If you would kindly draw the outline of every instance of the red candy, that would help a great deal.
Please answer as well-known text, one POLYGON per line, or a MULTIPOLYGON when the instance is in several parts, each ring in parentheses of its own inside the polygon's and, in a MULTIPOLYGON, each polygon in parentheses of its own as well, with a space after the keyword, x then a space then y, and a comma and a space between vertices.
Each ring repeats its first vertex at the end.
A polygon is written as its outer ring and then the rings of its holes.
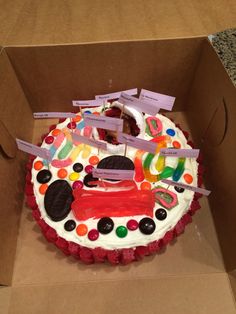
POLYGON ((52 144, 54 141, 54 137, 52 136, 48 136, 45 138, 45 142, 48 144, 52 144))
POLYGON ((94 168, 93 166, 89 165, 88 164, 85 168, 85 172, 89 174, 90 172, 91 174, 94 168))
POLYGON ((88 237, 90 241, 94 241, 98 239, 99 235, 99 234, 98 230, 94 229, 93 229, 89 231, 88 236, 88 237))
POLYGON ((127 226, 128 229, 132 231, 136 230, 139 226, 139 224, 136 220, 132 219, 128 221, 126 226, 127 226))
POLYGON ((67 127, 70 129, 75 129, 76 127, 76 122, 73 121, 69 123, 68 122, 67 127))
POLYGON ((90 218, 113 217, 120 217, 140 215, 145 215, 153 217, 153 208, 155 204, 155 197, 153 192, 148 190, 143 191, 132 189, 134 190, 112 192, 98 191, 94 190, 92 191, 80 189, 75 189, 73 193, 75 199, 71 206, 76 219, 81 220, 86 220, 90 218))

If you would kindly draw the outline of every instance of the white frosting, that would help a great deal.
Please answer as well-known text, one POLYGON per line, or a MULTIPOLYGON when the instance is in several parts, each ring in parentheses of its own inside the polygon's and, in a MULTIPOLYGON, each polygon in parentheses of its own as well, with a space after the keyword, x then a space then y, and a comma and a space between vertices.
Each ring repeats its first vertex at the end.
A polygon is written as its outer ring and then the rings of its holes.
MULTIPOLYGON (((77 225, 80 223, 86 223, 88 230, 97 229, 97 223, 99 219, 89 219, 85 221, 77 221, 71 211, 65 219, 59 222, 55 222, 50 219, 47 214, 44 207, 44 196, 39 193, 40 184, 38 183, 36 178, 38 171, 32 168, 32 180, 34 187, 34 192, 39 209, 42 217, 48 225, 55 229, 58 235, 68 241, 72 241, 88 248, 102 247, 106 249, 110 249, 129 248, 147 244, 151 242, 162 238, 168 230, 171 230, 188 210, 194 196, 194 192, 186 190, 182 193, 177 193, 172 185, 168 190, 176 193, 178 198, 178 205, 167 211, 167 218, 162 221, 157 220, 155 216, 155 210, 162 207, 159 203, 155 203, 153 220, 155 221, 156 227, 155 231, 150 235, 144 235, 138 229, 134 231, 128 231, 126 238, 119 238, 115 231, 117 227, 121 225, 126 226, 128 220, 133 219, 139 221, 146 216, 120 217, 122 218, 111 217, 114 222, 114 230, 107 235, 99 234, 99 238, 95 241, 90 241, 87 236, 78 236, 75 229, 69 232, 64 229, 64 225, 67 220, 71 219, 75 220, 77 225)), ((162 121, 163 129, 162 134, 166 134, 166 130, 170 128, 176 131, 176 135, 170 139, 176 140, 181 144, 181 148, 191 148, 188 144, 181 130, 175 127, 174 123, 167 118, 158 114, 157 117, 162 121)), ((125 107, 125 112, 135 118, 141 131, 139 137, 149 140, 153 139, 149 135, 145 134, 145 125, 143 122, 143 114, 132 108, 125 107)), ((188 173, 192 175, 193 179, 192 185, 197 187, 197 172, 198 164, 195 159, 186 158, 184 173, 188 173)), ((112 154, 123 154, 124 150, 124 145, 116 145, 109 144, 109 152, 100 151, 99 158, 101 159, 112 154)), ((87 160, 81 158, 81 153, 75 162, 81 162, 85 166, 89 164, 88 160, 90 156, 97 155, 97 148, 91 147, 91 153, 87 160)), ((165 157, 166 166, 177 167, 178 158, 172 157, 165 157)), ((48 184, 58 179, 57 174, 58 169, 50 165, 50 170, 52 174, 52 178, 48 184)), ((133 160, 137 149, 128 146, 127 153, 127 157, 133 160)), ((150 169, 153 174, 158 173, 154 166, 158 156, 157 154, 153 159, 150 169)), ((74 183, 69 180, 69 173, 73 172, 72 165, 65 168, 68 172, 68 177, 65 178, 71 186, 74 183)), ((71 121, 67 120, 57 125, 57 129, 63 129, 71 121)), ((157 186, 167 187, 167 185, 159 181, 151 184, 153 188, 157 186)), ((62 144, 55 154, 54 159, 57 158, 58 153, 65 143, 65 138, 62 144)), ((80 174, 79 180, 83 181, 83 178, 86 174, 84 169, 80 174)), ((46 144, 44 140, 41 147, 50 148, 51 145, 46 144)), ((89 109, 91 112, 96 111, 101 111, 102 107, 94 109, 89 109)), ((98 138, 97 130, 93 129, 94 138, 98 138)), ((182 176, 179 182, 186 183, 182 176)), ((117 101, 114 105, 119 107, 121 106, 117 101)), ((37 157, 34 162, 42 159, 37 157)), ((146 152, 143 157, 143 161, 147 154, 146 152)), ((89 189, 85 185, 83 189, 89 189)), ((166 146, 172 147, 171 143, 166 146)), ((136 184, 140 187, 140 182, 136 184)), ((149 116, 145 114, 145 118, 149 116)))

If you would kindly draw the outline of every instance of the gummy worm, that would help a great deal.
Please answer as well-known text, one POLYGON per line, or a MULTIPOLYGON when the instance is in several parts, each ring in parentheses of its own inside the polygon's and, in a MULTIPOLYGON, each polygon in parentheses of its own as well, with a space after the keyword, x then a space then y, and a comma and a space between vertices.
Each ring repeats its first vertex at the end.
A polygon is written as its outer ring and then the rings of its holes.
POLYGON ((184 167, 186 158, 180 157, 178 161, 177 167, 176 168, 174 172, 172 177, 173 181, 178 182, 176 181, 180 181, 179 180, 182 175, 184 171, 184 167))
MULTIPOLYGON (((65 137, 64 133, 62 131, 56 138, 54 143, 53 144, 49 149, 50 154, 51 158, 53 158, 58 148, 59 148, 63 141, 65 137)), ((43 160, 43 163, 46 164, 48 163, 47 160, 43 160)))

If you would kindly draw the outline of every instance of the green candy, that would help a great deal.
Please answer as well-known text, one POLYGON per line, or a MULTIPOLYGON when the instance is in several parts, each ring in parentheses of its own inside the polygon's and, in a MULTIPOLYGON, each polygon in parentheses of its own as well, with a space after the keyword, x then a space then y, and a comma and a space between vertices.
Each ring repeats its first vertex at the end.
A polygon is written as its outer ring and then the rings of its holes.
POLYGON ((160 174, 159 177, 160 175, 160 179, 165 179, 172 176, 173 174, 175 169, 171 167, 167 166, 166 166, 160 174))
POLYGON ((71 142, 67 142, 66 144, 59 153, 58 156, 58 157, 60 160, 65 159, 72 149, 73 147, 73 143, 71 142))
POLYGON ((146 157, 143 165, 144 169, 149 169, 150 166, 153 159, 155 155, 150 153, 148 153, 148 155, 146 157))
POLYGON ((124 226, 120 226, 116 228, 116 233, 119 238, 123 238, 127 236, 128 231, 126 227, 124 226))

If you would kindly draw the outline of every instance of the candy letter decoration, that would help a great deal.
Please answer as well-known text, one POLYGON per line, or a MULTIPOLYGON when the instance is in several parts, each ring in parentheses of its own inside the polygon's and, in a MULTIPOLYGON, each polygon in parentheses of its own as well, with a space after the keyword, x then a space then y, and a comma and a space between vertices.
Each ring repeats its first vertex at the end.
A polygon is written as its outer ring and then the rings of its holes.
POLYGON ((159 135, 161 135, 162 131, 162 123, 158 118, 150 116, 146 120, 147 126, 146 130, 148 134, 149 134, 153 137, 155 137, 159 135))

